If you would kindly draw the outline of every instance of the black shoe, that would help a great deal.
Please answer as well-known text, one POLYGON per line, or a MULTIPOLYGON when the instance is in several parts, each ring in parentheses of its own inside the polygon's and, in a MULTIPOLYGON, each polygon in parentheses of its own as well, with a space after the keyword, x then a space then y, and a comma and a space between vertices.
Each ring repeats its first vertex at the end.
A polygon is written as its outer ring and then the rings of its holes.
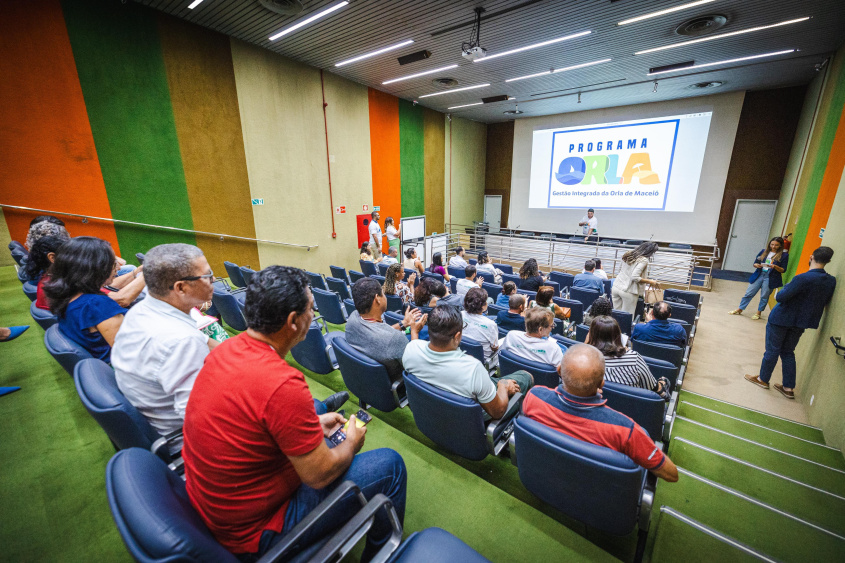
POLYGON ((343 392, 336 393, 326 398, 323 402, 326 405, 328 412, 334 412, 338 410, 349 398, 349 393, 345 391, 343 392))

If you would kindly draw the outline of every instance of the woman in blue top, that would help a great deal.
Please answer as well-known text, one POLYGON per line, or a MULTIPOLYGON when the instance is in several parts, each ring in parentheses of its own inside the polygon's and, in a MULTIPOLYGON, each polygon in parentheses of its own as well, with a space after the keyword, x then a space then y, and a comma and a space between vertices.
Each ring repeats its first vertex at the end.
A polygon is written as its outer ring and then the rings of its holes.
POLYGON ((782 275, 788 264, 788 252, 784 251, 784 240, 780 237, 774 237, 770 242, 767 249, 763 249, 756 257, 754 263, 755 270, 749 280, 749 286, 737 309, 730 311, 730 315, 741 315, 759 290, 761 294, 757 312, 752 317, 753 321, 761 318, 761 314, 767 305, 770 294, 775 289, 783 286, 782 275))
POLYGON ((76 237, 62 245, 51 268, 51 280, 44 285, 44 291, 50 302, 51 310, 59 319, 58 325, 63 334, 90 352, 93 357, 109 362, 111 347, 126 310, 101 291, 102 287, 112 281, 118 269, 118 264, 113 250, 108 242, 94 237, 76 237))

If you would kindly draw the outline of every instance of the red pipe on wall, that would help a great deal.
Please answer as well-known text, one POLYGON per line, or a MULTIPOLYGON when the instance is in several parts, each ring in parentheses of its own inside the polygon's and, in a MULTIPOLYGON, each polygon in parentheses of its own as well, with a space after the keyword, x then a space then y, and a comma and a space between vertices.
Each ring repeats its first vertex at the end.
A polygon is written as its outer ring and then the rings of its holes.
POLYGON ((320 72, 321 86, 323 106, 324 122, 326 145, 327 171, 328 171, 328 182, 330 201, 330 210, 332 225, 332 238, 336 238, 337 234, 335 229, 334 214, 333 198, 331 180, 331 173, 329 149, 327 122, 326 108, 328 104, 326 103, 323 75, 323 71, 321 68, 320 72))

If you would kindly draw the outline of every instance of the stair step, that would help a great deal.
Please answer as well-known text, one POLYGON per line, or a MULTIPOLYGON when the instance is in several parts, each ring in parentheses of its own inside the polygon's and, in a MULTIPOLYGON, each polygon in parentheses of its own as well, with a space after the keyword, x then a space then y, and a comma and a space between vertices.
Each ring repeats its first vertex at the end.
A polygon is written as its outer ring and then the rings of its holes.
POLYGON ((780 450, 838 469, 845 469, 845 460, 838 449, 757 424, 742 420, 731 415, 721 413, 688 400, 681 400, 677 411, 679 415, 780 450))
POLYGON ((669 452, 670 458, 679 466, 780 509, 839 534, 845 535, 845 498, 760 468, 683 438, 679 437, 672 440, 669 452))
POLYGON ((845 496, 845 470, 832 468, 747 439, 680 416, 675 419, 672 431, 672 438, 679 437, 687 439, 788 477, 841 496, 845 496))

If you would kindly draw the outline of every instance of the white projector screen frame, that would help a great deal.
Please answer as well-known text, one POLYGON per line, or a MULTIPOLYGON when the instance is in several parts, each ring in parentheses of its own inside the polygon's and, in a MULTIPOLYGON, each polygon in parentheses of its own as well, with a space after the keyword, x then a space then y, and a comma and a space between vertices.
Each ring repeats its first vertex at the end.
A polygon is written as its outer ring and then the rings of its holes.
POLYGON ((425 216, 404 217, 400 219, 400 237, 402 243, 410 242, 425 238, 426 232, 425 216))

